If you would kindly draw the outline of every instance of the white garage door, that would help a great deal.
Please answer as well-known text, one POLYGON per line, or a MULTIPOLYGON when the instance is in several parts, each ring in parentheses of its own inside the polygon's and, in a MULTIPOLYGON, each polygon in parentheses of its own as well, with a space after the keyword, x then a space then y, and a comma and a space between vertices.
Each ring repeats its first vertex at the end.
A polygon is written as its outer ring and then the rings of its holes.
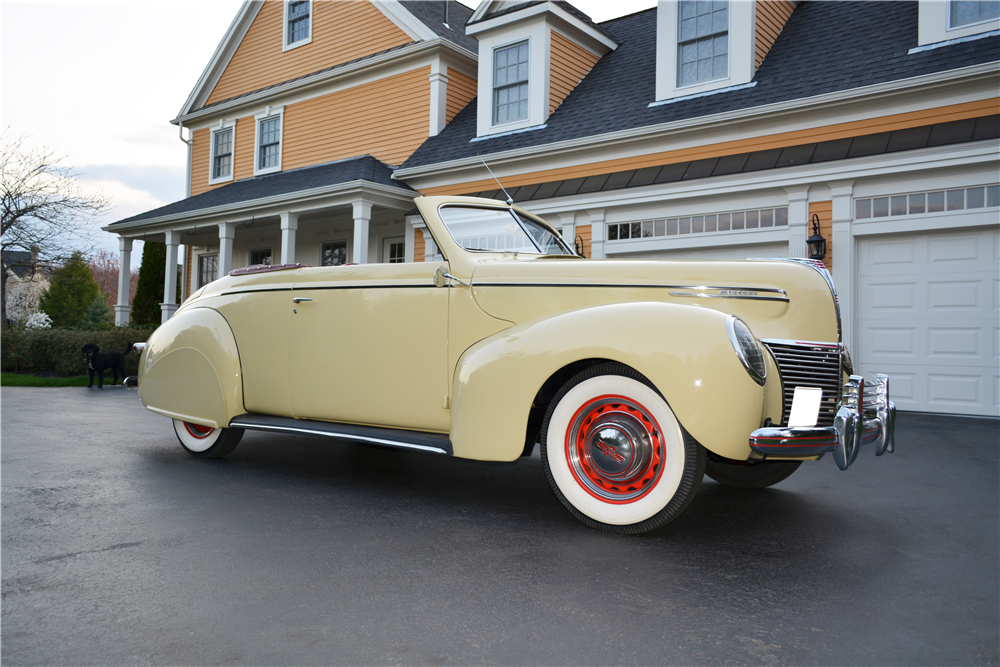
POLYGON ((778 242, 776 243, 766 243, 726 246, 720 246, 660 251, 645 253, 630 253, 612 254, 609 249, 608 257, 620 259, 658 259, 681 260, 726 260, 756 258, 767 258, 788 257, 788 242, 778 242))
POLYGON ((900 410, 997 416, 1000 394, 1000 233, 996 227, 944 232, 871 237, 860 240, 858 258, 858 340, 852 353, 861 373, 866 376, 879 372, 889 374, 891 397, 900 410))

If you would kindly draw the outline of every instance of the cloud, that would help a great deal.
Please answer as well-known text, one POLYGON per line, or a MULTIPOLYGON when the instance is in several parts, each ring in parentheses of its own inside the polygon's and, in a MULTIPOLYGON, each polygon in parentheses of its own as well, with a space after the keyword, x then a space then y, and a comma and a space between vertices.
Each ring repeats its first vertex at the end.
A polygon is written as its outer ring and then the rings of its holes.
POLYGON ((118 220, 160 206, 180 200, 185 197, 185 183, 186 173, 183 166, 173 167, 157 165, 84 165, 73 168, 81 183, 85 182, 89 188, 94 183, 107 184, 106 193, 114 197, 116 207, 133 204, 140 206, 142 201, 154 201, 158 203, 122 216, 117 209, 114 213, 118 220), (145 192, 145 196, 138 195, 145 192))

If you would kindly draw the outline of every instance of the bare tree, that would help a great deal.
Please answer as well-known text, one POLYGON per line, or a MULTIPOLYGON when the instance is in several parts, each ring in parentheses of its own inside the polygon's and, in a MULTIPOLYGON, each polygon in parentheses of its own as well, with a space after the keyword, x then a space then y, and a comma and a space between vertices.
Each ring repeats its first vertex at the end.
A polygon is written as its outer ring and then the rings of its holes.
MULTIPOLYGON (((119 256, 113 252, 105 249, 98 249, 91 257, 89 264, 92 273, 105 298, 109 308, 113 308, 118 302, 118 294, 120 263, 119 256)), ((132 303, 138 283, 139 268, 130 268, 130 291, 128 303, 132 303)))
POLYGON ((37 264, 52 265, 60 263, 70 256, 73 250, 90 249, 93 245, 93 229, 85 223, 109 208, 111 200, 101 193, 90 193, 82 189, 71 170, 61 165, 63 159, 46 147, 26 149, 24 137, 12 137, 6 129, 2 136, 2 150, 0 154, 0 198, 2 202, 2 226, 0 230, 0 283, 2 287, 2 322, 6 322, 6 281, 8 270, 18 263, 30 262, 29 271, 35 271, 37 264), (27 260, 33 248, 37 248, 37 259, 27 260))

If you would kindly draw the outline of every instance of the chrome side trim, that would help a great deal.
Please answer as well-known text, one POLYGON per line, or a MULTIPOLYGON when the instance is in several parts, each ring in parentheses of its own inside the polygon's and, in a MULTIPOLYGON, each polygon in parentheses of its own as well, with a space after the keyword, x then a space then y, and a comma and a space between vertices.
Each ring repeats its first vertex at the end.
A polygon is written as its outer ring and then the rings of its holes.
POLYGON ((514 282, 474 282, 472 287, 573 287, 596 288, 645 288, 691 290, 711 290, 745 292, 762 292, 786 295, 785 290, 774 288, 768 288, 745 286, 680 285, 668 284, 625 284, 603 283, 542 283, 514 282))
POLYGON ((785 297, 775 297, 744 295, 717 295, 701 293, 669 292, 670 296, 681 297, 710 298, 708 299, 730 299, 753 300, 765 301, 790 302, 789 298, 785 297))

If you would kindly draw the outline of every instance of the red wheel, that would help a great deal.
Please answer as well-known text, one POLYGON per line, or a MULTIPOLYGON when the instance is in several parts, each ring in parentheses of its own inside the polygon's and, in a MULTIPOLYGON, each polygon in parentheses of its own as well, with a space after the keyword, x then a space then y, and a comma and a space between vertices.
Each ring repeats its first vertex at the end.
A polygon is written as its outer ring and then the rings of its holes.
POLYGON ((576 518, 593 527, 614 532, 641 533, 661 527, 681 514, 693 500, 703 475, 706 457, 705 450, 685 433, 664 399, 641 374, 621 364, 607 363, 592 367, 574 377, 561 388, 550 404, 542 425, 541 450, 547 480, 558 499, 576 518))
POLYGON ((216 428, 195 424, 174 418, 173 423, 175 432, 182 446, 188 453, 197 458, 221 458, 232 452, 238 444, 244 433, 244 429, 216 428))

